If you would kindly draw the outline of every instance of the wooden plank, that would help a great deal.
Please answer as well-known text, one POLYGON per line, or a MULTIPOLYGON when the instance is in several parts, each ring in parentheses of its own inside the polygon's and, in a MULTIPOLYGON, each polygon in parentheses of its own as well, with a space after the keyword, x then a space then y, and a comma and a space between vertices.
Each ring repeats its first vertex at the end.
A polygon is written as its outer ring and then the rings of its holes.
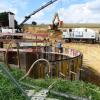
MULTIPOLYGON (((31 49, 19 49, 19 52, 33 52, 33 49, 29 48, 31 49)), ((0 52, 6 52, 7 49, 3 48, 0 48, 0 52)), ((17 49, 11 49, 7 50, 10 51, 17 52, 17 49)))
POLYGON ((0 42, 10 42, 11 40, 15 42, 15 43, 18 42, 30 42, 39 43, 43 43, 48 41, 44 40, 46 41, 39 39, 0 39, 0 42))
POLYGON ((0 33, 0 36, 28 36, 28 35, 40 37, 48 37, 48 34, 42 33, 38 34, 26 33, 0 33))

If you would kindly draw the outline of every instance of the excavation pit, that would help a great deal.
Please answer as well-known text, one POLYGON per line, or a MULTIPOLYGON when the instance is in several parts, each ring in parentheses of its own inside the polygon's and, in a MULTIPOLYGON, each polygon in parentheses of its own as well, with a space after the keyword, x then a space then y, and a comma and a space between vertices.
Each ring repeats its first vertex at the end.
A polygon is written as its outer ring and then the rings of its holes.
MULTIPOLYGON (((18 53, 16 48, 9 49, 6 57, 8 59, 6 59, 8 64, 13 64, 18 65, 18 63, 21 69, 26 71, 26 73, 27 73, 33 63, 39 59, 45 59, 49 62, 50 66, 49 68, 48 65, 45 61, 40 61, 36 63, 29 74, 29 76, 36 79, 37 78, 45 78, 47 74, 51 78, 62 78, 66 79, 73 80, 79 79, 80 75, 80 70, 82 65, 82 61, 83 57, 81 53, 76 50, 68 48, 62 48, 62 52, 59 52, 59 49, 57 47, 49 46, 35 46, 31 47, 20 47, 19 52, 19 63, 18 60, 18 53)), ((5 55, 5 51, 6 50, 2 49, 3 53, 2 55, 5 55)))

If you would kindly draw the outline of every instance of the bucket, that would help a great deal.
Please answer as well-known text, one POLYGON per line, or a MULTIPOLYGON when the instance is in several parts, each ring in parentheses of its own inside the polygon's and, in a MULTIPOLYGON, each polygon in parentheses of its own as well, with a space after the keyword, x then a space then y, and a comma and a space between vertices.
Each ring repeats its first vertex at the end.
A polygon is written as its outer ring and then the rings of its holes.
POLYGON ((62 26, 63 22, 64 21, 59 21, 59 26, 62 26))

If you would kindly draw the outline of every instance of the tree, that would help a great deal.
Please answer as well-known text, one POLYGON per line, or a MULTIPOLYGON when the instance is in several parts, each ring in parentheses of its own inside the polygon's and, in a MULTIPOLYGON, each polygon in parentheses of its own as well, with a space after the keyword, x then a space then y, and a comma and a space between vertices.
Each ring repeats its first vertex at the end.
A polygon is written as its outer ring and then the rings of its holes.
POLYGON ((33 20, 32 25, 36 25, 38 24, 34 21, 33 20))
POLYGON ((3 26, 4 26, 4 27, 9 25, 8 14, 7 12, 2 12, 4 13, 0 13, 0 25, 3 26))

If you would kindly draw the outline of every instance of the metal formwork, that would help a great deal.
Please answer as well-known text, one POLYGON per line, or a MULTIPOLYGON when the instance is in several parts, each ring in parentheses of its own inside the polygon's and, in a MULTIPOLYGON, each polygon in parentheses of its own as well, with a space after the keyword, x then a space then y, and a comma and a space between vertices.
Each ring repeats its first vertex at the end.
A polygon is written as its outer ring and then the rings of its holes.
MULTIPOLYGON (((57 52, 59 51, 57 47, 45 46, 34 46, 29 48, 29 47, 21 49, 20 47, 19 51, 20 63, 21 69, 27 70, 26 71, 26 72, 28 71, 33 62, 34 62, 39 59, 44 58, 42 59, 47 59, 50 63, 50 71, 49 76, 52 78, 61 78, 68 79, 72 80, 79 79, 81 66, 82 66, 82 54, 79 52, 73 49, 65 48, 63 48, 63 52, 61 53, 57 52)), ((38 63, 37 63, 31 71, 30 74, 31 77, 36 78, 45 78, 46 64, 45 62, 41 61, 38 63)), ((7 54, 7 62, 10 64, 16 64, 17 66, 18 62, 17 59, 17 55, 16 48, 12 49, 9 49, 8 53, 7 54)))

